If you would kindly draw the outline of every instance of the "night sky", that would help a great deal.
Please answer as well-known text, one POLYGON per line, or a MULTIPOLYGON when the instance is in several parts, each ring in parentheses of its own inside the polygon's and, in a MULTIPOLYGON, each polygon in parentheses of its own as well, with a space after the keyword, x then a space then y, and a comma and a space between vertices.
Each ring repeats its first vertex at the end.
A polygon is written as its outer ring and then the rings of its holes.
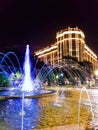
POLYGON ((82 29, 85 34, 86 38, 86 42, 89 47, 98 55, 98 4, 98 0, 48 0, 0 0, 0 51, 4 48, 9 49, 14 48, 19 49, 24 51, 25 45, 29 43, 32 50, 33 51, 40 49, 50 44, 53 44, 56 40, 56 32, 57 32, 68 27, 68 26, 72 27, 76 27, 77 26, 81 29, 82 29))

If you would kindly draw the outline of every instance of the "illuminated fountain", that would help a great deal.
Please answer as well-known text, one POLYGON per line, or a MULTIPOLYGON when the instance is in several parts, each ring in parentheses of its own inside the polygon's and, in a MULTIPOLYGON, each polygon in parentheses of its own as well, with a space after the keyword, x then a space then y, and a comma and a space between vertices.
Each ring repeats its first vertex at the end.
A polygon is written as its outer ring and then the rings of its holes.
POLYGON ((31 77, 31 68, 30 64, 29 51, 29 45, 27 45, 25 57, 24 68, 24 80, 22 86, 22 91, 33 91, 33 89, 34 85, 32 84, 34 84, 32 80, 31 77))
MULTIPOLYGON (((50 69, 49 71, 49 67, 47 70, 48 71, 43 74, 42 73, 42 71, 41 71, 43 67, 41 69, 39 73, 35 79, 32 79, 31 72, 31 66, 29 52, 30 54, 29 49, 29 45, 27 45, 26 48, 25 58, 23 68, 24 71, 22 73, 22 71, 20 72, 22 76, 20 78, 18 81, 15 79, 15 83, 17 81, 16 85, 14 82, 12 86, 13 87, 5 88, 0 89, 0 98, 18 98, 22 97, 23 92, 24 93, 24 97, 27 98, 32 98, 37 97, 44 96, 48 94, 51 94, 57 91, 49 90, 43 90, 42 87, 42 80, 44 80, 49 73, 50 69), (38 79, 42 76, 40 75, 43 75, 42 78, 43 79, 38 79)), ((11 59, 10 61, 12 62, 11 59)), ((12 74, 14 75, 13 72, 12 74)), ((52 71, 52 68, 51 69, 52 71)))
POLYGON ((80 130, 80 116, 81 110, 80 112, 81 108, 82 103, 83 104, 89 106, 91 115, 91 121, 89 122, 90 124, 89 123, 90 127, 91 127, 95 130, 97 130, 98 128, 98 111, 97 113, 98 107, 98 91, 96 88, 95 90, 93 89, 94 90, 88 89, 85 87, 83 87, 80 92, 79 106, 78 109, 78 130, 80 130), (87 98, 89 98, 82 101, 82 97, 83 91, 85 91, 87 95, 87 98))
MULTIPOLYGON (((6 54, 5 56, 3 53, 3 59, 1 56, 1 66, 0 64, 1 69, 1 73, 6 75, 9 79, 11 83, 10 86, 12 87, 8 87, 0 88, 0 130, 5 130, 3 129, 12 130, 31 130, 37 125, 40 120, 40 115, 41 107, 39 104, 39 97, 48 96, 55 93, 57 91, 51 90, 44 90, 39 79, 43 80, 46 76, 48 73, 49 75, 49 69, 46 69, 45 74, 42 74, 41 76, 41 70, 39 73, 36 78, 32 80, 31 69, 30 59, 29 54, 29 45, 27 45, 26 48, 25 59, 23 67, 24 71, 23 73, 21 68, 18 70, 21 74, 21 77, 20 75, 18 80, 16 76, 17 70, 16 68, 13 63, 8 56, 10 54, 14 54, 14 55, 16 58, 17 59, 19 68, 20 68, 20 65, 18 59, 15 54, 11 52, 6 54), (12 66, 12 67, 8 65, 9 62, 10 62, 12 66), (14 80, 13 81, 13 76, 16 79, 14 80), (8 60, 9 61, 7 64, 7 62, 7 58, 8 60), (3 64, 5 63, 6 65, 3 64), (46 73, 47 71, 47 74, 46 73)), ((40 69, 43 70, 43 68, 40 69)))

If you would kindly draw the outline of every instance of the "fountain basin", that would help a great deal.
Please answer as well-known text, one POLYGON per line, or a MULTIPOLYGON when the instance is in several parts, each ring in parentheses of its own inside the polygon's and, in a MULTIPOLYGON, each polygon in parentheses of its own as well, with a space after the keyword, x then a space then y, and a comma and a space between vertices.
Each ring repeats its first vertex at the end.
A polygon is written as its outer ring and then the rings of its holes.
POLYGON ((7 99, 22 98, 23 92, 24 94, 24 98, 41 98, 47 96, 51 96, 55 94, 56 94, 57 91, 55 90, 50 90, 52 89, 47 90, 43 90, 43 89, 36 92, 32 91, 28 92, 24 92, 19 89, 15 88, 0 88, 0 100, 7 99))

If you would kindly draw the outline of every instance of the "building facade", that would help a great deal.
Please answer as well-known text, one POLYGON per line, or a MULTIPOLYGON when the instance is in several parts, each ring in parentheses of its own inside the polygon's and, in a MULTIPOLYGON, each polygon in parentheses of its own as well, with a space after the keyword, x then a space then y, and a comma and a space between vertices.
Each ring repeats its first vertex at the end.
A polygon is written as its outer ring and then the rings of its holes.
POLYGON ((76 28, 72 28, 68 27, 69 28, 60 31, 56 33, 56 43, 54 44, 52 44, 48 46, 47 47, 42 49, 35 52, 35 55, 39 57, 41 59, 46 63, 51 63, 49 64, 53 65, 60 62, 66 62, 65 59, 65 58, 69 56, 70 57, 77 59, 78 62, 82 62, 86 61, 92 63, 93 67, 93 69, 97 69, 98 67, 97 62, 98 64, 97 59, 97 55, 86 45, 85 40, 85 36, 82 30, 77 27, 76 28))

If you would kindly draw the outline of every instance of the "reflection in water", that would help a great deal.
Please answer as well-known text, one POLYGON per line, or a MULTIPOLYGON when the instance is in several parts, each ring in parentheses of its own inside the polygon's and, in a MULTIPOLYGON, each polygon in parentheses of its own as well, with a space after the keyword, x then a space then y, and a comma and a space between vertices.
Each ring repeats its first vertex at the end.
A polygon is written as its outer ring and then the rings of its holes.
MULTIPOLYGON (((9 99, 11 100, 4 101, 0 101, 0 130, 21 130, 21 121, 22 105, 22 100, 20 99, 9 99), (5 127, 5 128, 2 127, 6 126, 5 127)), ((40 107, 38 103, 38 99, 24 99, 24 115, 23 130, 32 130, 32 128, 33 128, 38 124, 40 117, 40 107)))

